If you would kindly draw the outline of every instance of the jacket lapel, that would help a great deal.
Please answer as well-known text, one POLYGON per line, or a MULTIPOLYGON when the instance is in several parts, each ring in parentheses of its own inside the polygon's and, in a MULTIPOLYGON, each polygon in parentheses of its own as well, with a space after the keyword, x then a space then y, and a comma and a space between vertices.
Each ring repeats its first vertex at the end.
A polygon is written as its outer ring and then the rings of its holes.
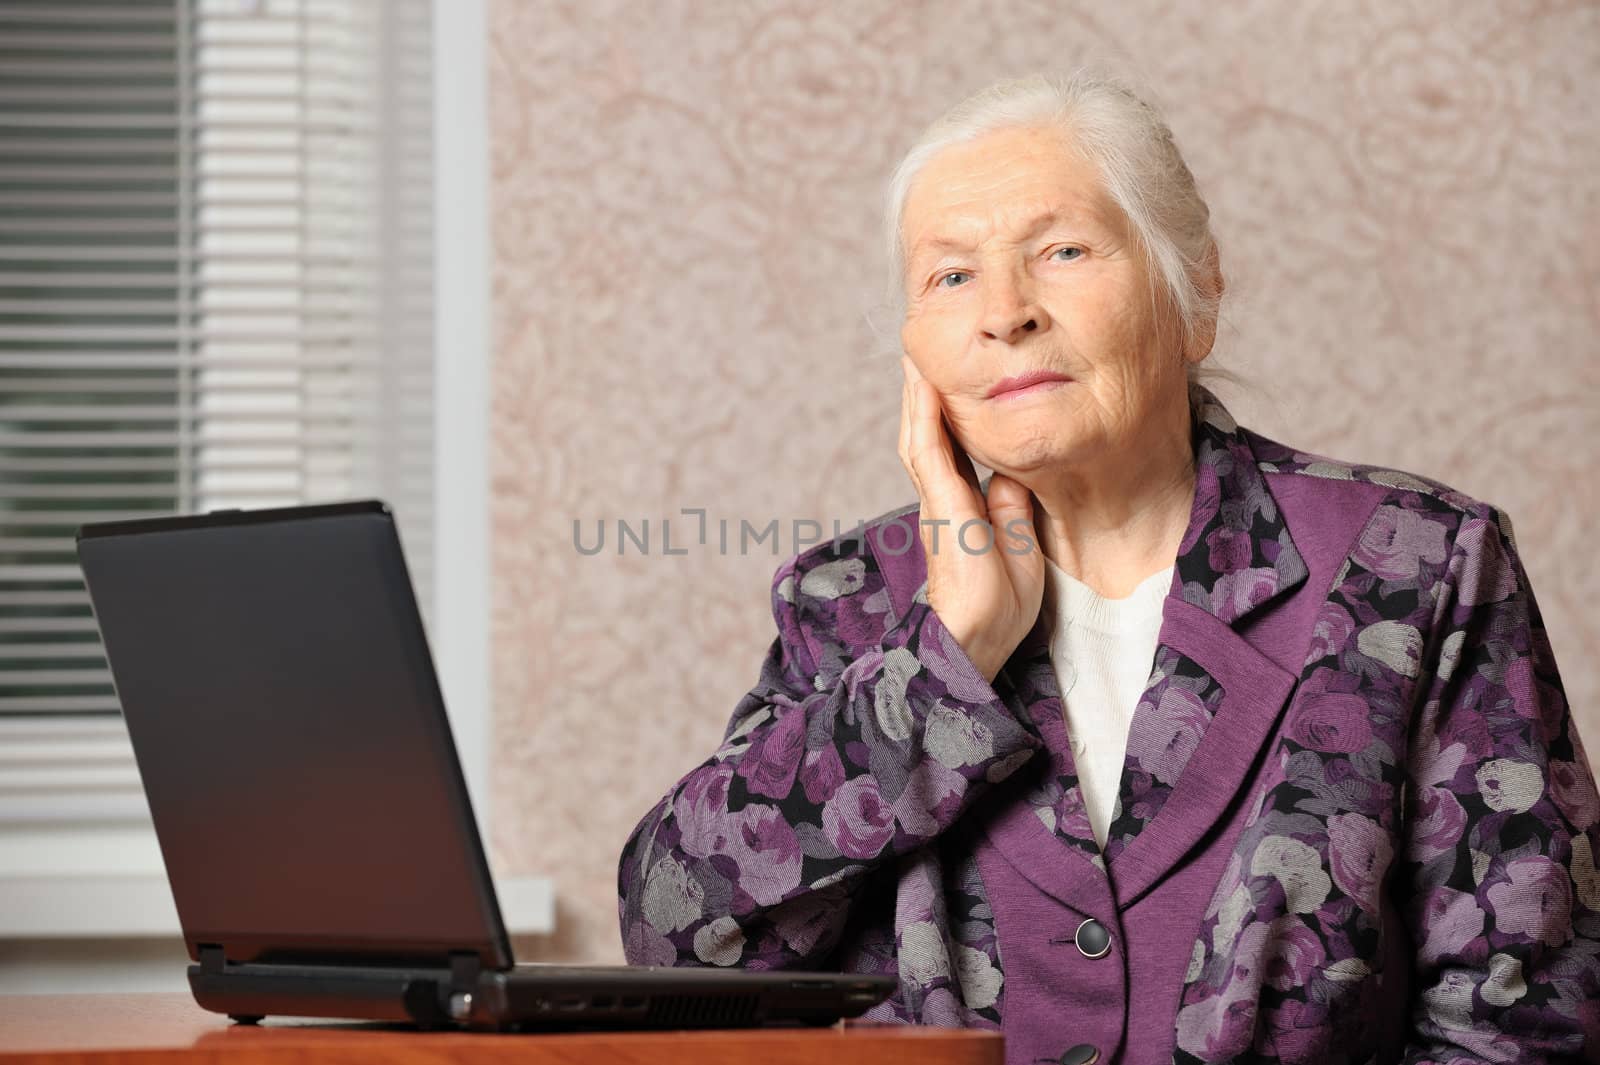
POLYGON ((1277 719, 1295 682, 1294 676, 1266 656, 1241 633, 1304 585, 1309 571, 1243 432, 1216 396, 1206 390, 1196 429, 1196 494, 1188 529, 1182 542, 1158 640, 1155 666, 1131 723, 1115 818, 1108 834, 1107 849, 1120 902, 1129 904, 1183 858, 1225 812, 1277 719))
POLYGON ((1183 859, 1224 814, 1247 778, 1295 683, 1295 678, 1214 616, 1186 602, 1169 599, 1165 610, 1156 670, 1133 717, 1118 799, 1119 810, 1107 835, 1111 875, 1120 907, 1131 905, 1183 859), (1168 787, 1146 768, 1135 750, 1159 750, 1169 734, 1183 738, 1171 753, 1177 781, 1168 787), (1190 694, 1173 695, 1173 685, 1190 678, 1210 691, 1210 713, 1197 712, 1190 694), (1163 655, 1177 666, 1171 676, 1161 677, 1163 655))

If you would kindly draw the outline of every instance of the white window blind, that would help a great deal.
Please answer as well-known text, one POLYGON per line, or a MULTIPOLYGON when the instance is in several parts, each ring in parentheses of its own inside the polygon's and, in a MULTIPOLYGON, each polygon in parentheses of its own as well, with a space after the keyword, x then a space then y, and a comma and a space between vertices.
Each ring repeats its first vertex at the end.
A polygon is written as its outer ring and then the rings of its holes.
POLYGON ((0 725, 0 820, 143 809, 72 543, 82 522, 233 507, 246 508, 375 496, 393 504, 425 617, 432 606, 433 375, 430 8, 426 0, 135 0, 72 3, 0 1, 0 725))

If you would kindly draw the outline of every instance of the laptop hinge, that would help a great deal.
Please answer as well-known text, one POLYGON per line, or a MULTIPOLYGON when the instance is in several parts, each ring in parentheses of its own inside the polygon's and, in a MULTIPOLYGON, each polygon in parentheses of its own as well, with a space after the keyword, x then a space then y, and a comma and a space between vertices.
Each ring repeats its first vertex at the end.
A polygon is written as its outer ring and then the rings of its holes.
POLYGON ((220 973, 224 970, 226 963, 224 949, 221 945, 202 943, 197 945, 197 953, 202 971, 208 973, 220 973))
POLYGON ((406 981, 402 993, 402 1001, 407 1014, 415 1023, 424 1028, 438 1028, 452 1023, 463 1024, 471 1021, 478 978, 482 968, 481 958, 474 952, 451 952, 450 957, 450 975, 448 987, 441 987, 441 981, 420 977, 406 981))
POLYGON ((475 992, 482 967, 481 957, 475 952, 452 952, 450 956, 451 979, 449 988, 453 992, 464 992, 468 994, 475 992))

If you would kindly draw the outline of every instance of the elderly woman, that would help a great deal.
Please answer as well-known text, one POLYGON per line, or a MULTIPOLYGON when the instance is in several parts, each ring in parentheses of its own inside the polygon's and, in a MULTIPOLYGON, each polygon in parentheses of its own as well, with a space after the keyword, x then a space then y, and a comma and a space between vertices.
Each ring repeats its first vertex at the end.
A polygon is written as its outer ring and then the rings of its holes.
POLYGON ((901 453, 918 501, 783 563, 771 587, 777 631, 755 687, 737 704, 720 749, 672 788, 629 836, 618 871, 623 941, 631 963, 896 973, 899 991, 867 1015, 881 1020, 1003 1029, 1008 1063, 1574 1061, 1600 1042, 1600 802, 1507 514, 1432 479, 1303 453, 1240 427, 1196 374, 1212 347, 1223 280, 1206 208, 1162 118, 1115 80, 1079 76, 1003 83, 958 106, 911 150, 891 180, 888 231, 905 305, 901 453))

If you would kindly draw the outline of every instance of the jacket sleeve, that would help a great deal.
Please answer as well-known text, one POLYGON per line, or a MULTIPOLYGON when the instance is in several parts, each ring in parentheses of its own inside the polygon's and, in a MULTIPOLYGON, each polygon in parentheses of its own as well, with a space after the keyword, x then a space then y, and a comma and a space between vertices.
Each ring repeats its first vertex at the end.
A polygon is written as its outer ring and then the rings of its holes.
POLYGON ((987 788, 1017 770, 1043 743, 996 694, 920 593, 901 617, 893 620, 883 578, 864 544, 857 551, 826 551, 827 543, 781 565, 773 578, 772 607, 777 629, 754 687, 737 702, 719 750, 677 783, 636 826, 624 846, 619 865, 619 915, 626 959, 631 964, 740 966, 751 969, 825 968, 865 877, 898 855, 924 845, 956 820, 987 788))
POLYGON ((1584 1046, 1600 1046, 1600 886, 1595 869, 1600 847, 1600 805, 1595 780, 1571 713, 1535 597, 1517 552, 1509 518, 1481 503, 1467 514, 1458 529, 1438 602, 1406 769, 1403 879, 1410 876, 1406 915, 1416 952, 1411 1035, 1403 1060, 1407 1065, 1489 1061, 1546 1062, 1583 1060, 1584 1046))

